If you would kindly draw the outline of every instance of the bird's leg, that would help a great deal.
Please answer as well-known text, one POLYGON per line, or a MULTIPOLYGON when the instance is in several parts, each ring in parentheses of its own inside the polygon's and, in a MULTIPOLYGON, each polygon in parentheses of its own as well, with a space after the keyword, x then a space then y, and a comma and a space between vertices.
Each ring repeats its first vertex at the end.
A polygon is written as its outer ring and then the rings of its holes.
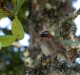
POLYGON ((50 62, 55 62, 56 59, 57 61, 57 56, 55 55, 48 55, 46 59, 42 62, 42 65, 45 66, 50 62))

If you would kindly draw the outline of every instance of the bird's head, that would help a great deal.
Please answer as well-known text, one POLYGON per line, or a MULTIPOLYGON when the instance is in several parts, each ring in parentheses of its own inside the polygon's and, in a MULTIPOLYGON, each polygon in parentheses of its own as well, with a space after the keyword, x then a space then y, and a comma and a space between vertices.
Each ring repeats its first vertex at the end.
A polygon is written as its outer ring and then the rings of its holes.
POLYGON ((45 31, 41 33, 40 37, 52 37, 52 33, 51 35, 49 31, 45 31))

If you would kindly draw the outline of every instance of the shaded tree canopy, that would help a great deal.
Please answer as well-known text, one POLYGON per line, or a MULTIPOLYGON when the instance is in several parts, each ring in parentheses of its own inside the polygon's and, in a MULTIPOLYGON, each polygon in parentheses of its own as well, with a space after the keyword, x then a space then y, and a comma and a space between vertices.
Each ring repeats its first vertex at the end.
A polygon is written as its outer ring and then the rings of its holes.
MULTIPOLYGON (((58 57, 52 58, 52 61, 48 61, 47 57, 43 54, 38 44, 37 39, 38 35, 39 35, 44 31, 49 31, 62 42, 66 45, 66 49, 67 49, 73 60, 80 56, 79 55, 80 47, 79 48, 80 41, 79 37, 75 36, 76 28, 75 24, 73 22, 76 17, 80 14, 80 9, 76 12, 75 12, 73 7, 72 6, 72 2, 75 0, 25 0, 23 4, 20 4, 24 1, 14 0, 1 0, 0 3, 0 11, 6 12, 7 14, 3 16, 5 17, 7 15, 13 22, 16 14, 18 17, 18 18, 22 24, 22 26, 24 30, 24 32, 28 33, 30 36, 30 41, 29 39, 30 44, 29 47, 25 46, 24 49, 23 53, 21 50, 21 47, 23 46, 17 46, 20 45, 18 42, 19 39, 18 39, 14 41, 18 44, 14 44, 13 46, 2 47, 0 51, 0 66, 1 66, 0 70, 0 74, 3 75, 23 75, 59 75, 64 75, 75 74, 75 75, 79 74, 80 69, 80 65, 74 62, 73 63, 72 65, 69 65, 69 63, 61 58, 62 57, 58 57), (17 52, 14 51, 16 47, 17 51, 18 50, 17 52), (13 13, 10 11, 15 10, 13 13), (9 62, 9 64, 5 64, 8 62, 9 62), (17 7, 16 5, 17 2, 17 7)), ((9 30, 0 28, 6 35, 9 35, 13 33, 9 30)), ((3 17, 1 16, 0 16, 1 19, 3 17)), ((17 25, 17 22, 16 23, 17 25)))

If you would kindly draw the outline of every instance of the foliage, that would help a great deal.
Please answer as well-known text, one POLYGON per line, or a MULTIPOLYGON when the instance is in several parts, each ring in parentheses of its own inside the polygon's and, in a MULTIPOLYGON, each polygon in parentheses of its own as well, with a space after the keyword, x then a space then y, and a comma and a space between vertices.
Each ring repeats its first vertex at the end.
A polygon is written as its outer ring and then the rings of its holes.
POLYGON ((8 17, 12 20, 11 31, 6 29, 0 29, 7 35, 3 36, 0 36, 0 72, 3 75, 6 73, 6 75, 22 75, 22 66, 23 68, 23 75, 52 75, 52 73, 55 75, 55 73, 59 75, 59 73, 63 72, 63 74, 67 74, 67 75, 71 74, 72 71, 76 72, 80 71, 80 69, 79 65, 75 65, 70 67, 69 68, 67 62, 63 61, 60 60, 60 59, 50 62, 46 63, 42 63, 44 62, 46 57, 43 55, 41 55, 40 57, 41 52, 40 48, 36 40, 37 36, 42 32, 46 30, 48 30, 53 33, 60 39, 63 41, 60 41, 66 44, 66 48, 69 50, 71 55, 72 55, 73 51, 77 54, 80 47, 79 46, 80 42, 74 42, 80 40, 78 38, 74 36, 74 34, 76 30, 74 23, 73 25, 73 20, 80 14, 80 10, 74 13, 70 13, 73 11, 71 5, 72 1, 68 0, 32 0, 0 0, 0 19, 5 18, 3 17, 8 17), (24 35, 24 31, 30 34, 30 45, 26 50, 26 47, 23 47, 24 51, 22 52, 20 47, 10 46, 14 41, 14 43, 18 41, 17 40, 23 39, 24 35), (23 55, 25 56, 23 59, 23 65, 21 65, 23 55), (27 12, 27 17, 26 15, 27 12), (47 65, 42 65, 45 64, 47 65), (69 12, 70 14, 69 16, 69 12), (77 47, 76 45, 77 43, 77 47), (42 59, 41 57, 42 56, 42 59))
POLYGON ((13 17, 11 28, 12 28, 11 31, 4 29, 0 29, 3 30, 3 32, 7 35, 1 36, 0 37, 0 67, 1 65, 0 71, 0 75, 6 74, 7 75, 13 75, 11 74, 16 75, 22 75, 21 69, 22 71, 21 64, 20 61, 21 63, 22 53, 19 51, 21 50, 17 48, 19 52, 15 52, 14 49, 16 47, 12 46, 9 45, 13 45, 11 44, 17 40, 20 40, 24 38, 24 32, 23 27, 17 16, 17 15, 19 11, 19 10, 24 2, 26 0, 11 0, 13 1, 7 0, 0 0, 0 20, 6 17, 9 17, 11 20, 13 17), (11 2, 10 5, 11 3, 14 7, 12 11, 12 8, 11 11, 8 7, 7 9, 7 3, 8 3, 11 2))
POLYGON ((0 48, 3 47, 11 45, 16 39, 21 40, 19 39, 23 39, 24 35, 24 31, 22 26, 19 20, 16 15, 18 12, 18 11, 25 0, 21 1, 17 0, 17 3, 15 0, 16 5, 16 7, 14 3, 14 7, 15 7, 13 11, 13 12, 8 10, 8 9, 5 8, 4 4, 3 4, 5 0, 2 2, 1 1, 1 5, 0 8, 1 6, 0 11, 0 18, 7 17, 7 16, 11 16, 15 15, 15 17, 12 23, 12 33, 14 34, 11 35, 0 37, 0 41, 1 43, 0 48), (3 5, 3 6, 2 7, 2 5, 3 5), (4 11, 4 9, 5 9, 5 10, 4 11), (5 40, 6 40, 6 41, 5 42, 5 40))

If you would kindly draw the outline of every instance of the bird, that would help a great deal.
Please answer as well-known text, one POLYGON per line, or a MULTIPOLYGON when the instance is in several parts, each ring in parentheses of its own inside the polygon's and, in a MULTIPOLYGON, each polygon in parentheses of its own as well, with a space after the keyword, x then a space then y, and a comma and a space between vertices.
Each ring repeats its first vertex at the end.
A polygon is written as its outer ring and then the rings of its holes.
POLYGON ((70 62, 70 63, 74 61, 71 61, 70 57, 69 56, 68 52, 65 45, 56 37, 52 35, 49 31, 45 31, 43 32, 39 35, 39 45, 43 53, 47 56, 56 56, 60 55, 61 56, 70 62))

